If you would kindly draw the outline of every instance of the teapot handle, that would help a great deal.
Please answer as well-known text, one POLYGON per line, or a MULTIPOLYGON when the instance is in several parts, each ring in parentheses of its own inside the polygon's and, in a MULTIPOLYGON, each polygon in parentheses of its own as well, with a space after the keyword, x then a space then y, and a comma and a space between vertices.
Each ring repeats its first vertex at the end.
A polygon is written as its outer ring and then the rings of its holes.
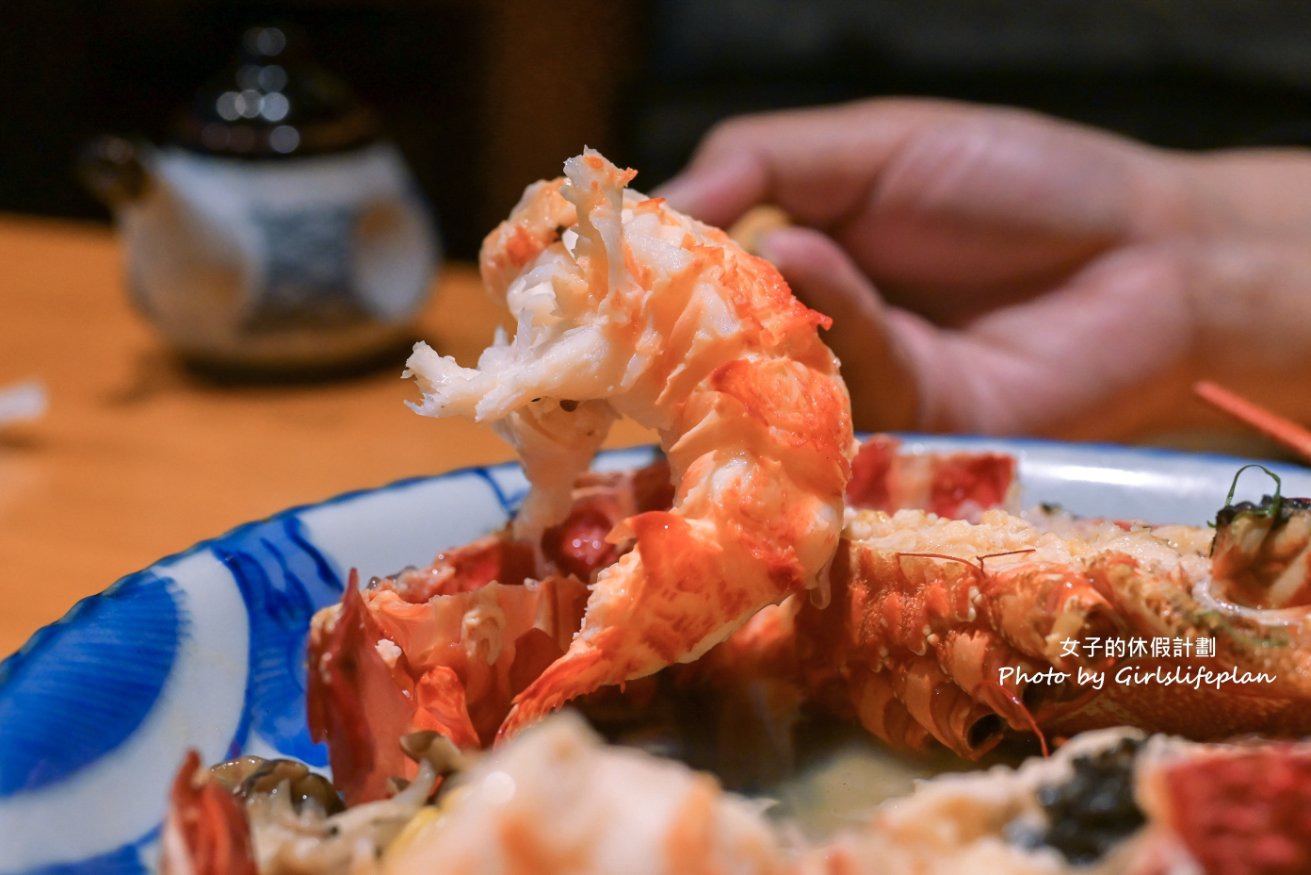
POLYGON ((137 200, 144 194, 149 185, 150 177, 144 162, 141 146, 128 138, 112 135, 102 135, 87 143, 78 155, 76 166, 79 178, 85 187, 96 197, 111 208, 137 200))

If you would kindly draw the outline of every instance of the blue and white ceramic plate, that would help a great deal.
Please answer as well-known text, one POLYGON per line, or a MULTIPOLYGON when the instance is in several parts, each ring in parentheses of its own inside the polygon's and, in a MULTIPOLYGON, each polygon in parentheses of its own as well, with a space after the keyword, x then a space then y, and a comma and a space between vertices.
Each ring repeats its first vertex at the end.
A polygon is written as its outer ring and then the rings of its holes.
MULTIPOLYGON (((518 465, 507 464, 403 482, 292 510, 243 527, 123 578, 100 595, 84 600, 0 665, 0 873, 137 872, 151 869, 169 784, 186 748, 197 747, 208 762, 242 752, 289 755, 323 766, 327 754, 308 739, 304 712, 305 670, 303 662, 309 619, 315 610, 338 599, 350 568, 367 577, 429 562, 438 550, 466 542, 503 524, 527 489, 518 465)), ((1019 459, 1023 503, 1056 502, 1077 513, 1203 524, 1214 516, 1244 460, 1102 446, 960 438, 907 438, 906 449, 988 449, 1012 453, 1019 459)), ((1270 464, 1283 479, 1284 495, 1311 495, 1311 470, 1270 464)), ((597 467, 632 467, 651 458, 649 447, 603 453, 597 467)), ((1254 471, 1240 485, 1239 498, 1258 498, 1270 483, 1254 471)))

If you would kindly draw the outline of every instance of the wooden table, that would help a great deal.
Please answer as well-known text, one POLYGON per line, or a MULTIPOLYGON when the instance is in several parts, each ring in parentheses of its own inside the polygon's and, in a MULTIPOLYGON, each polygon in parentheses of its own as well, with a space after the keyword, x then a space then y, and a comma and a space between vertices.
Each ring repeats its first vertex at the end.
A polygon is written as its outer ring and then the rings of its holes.
MULTIPOLYGON (((183 367, 128 302, 122 257, 112 232, 102 227, 0 216, 0 388, 25 379, 41 380, 49 396, 48 412, 36 421, 0 428, 0 657, 14 650, 37 628, 56 619, 82 597, 97 592, 121 576, 227 529, 285 508, 402 478, 512 458, 510 449, 485 428, 464 421, 419 419, 401 403, 418 395, 413 385, 400 379, 403 352, 392 367, 327 383, 237 385, 206 380, 183 367)), ((447 265, 418 324, 419 335, 465 364, 472 363, 491 335, 497 315, 470 265, 447 265)), ((651 434, 622 422, 611 435, 612 447, 651 441, 651 434)))

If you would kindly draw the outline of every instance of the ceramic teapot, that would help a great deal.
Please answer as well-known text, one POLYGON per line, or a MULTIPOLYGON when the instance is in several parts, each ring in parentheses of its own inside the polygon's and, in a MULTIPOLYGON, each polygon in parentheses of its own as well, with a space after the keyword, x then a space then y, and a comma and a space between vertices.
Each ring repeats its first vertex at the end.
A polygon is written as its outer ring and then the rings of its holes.
POLYGON ((374 117, 335 79, 307 59, 284 27, 257 27, 246 32, 236 62, 198 92, 193 105, 178 116, 167 142, 159 145, 106 136, 90 145, 79 166, 85 183, 112 208, 126 252, 129 288, 136 304, 188 360, 205 365, 266 370, 331 368, 372 357, 408 338, 413 317, 428 296, 441 251, 429 213, 400 153, 381 137, 374 117))

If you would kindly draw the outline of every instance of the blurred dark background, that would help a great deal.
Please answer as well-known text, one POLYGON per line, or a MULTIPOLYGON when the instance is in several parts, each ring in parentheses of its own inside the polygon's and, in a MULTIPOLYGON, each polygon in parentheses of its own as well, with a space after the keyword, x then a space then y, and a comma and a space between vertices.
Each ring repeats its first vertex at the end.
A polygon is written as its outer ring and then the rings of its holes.
POLYGON ((299 26, 315 59, 345 80, 377 111, 437 210, 450 254, 472 258, 483 234, 503 216, 527 182, 558 173, 563 159, 588 144, 641 171, 638 188, 650 188, 677 170, 708 126, 732 113, 888 94, 923 94, 1025 106, 1109 128, 1160 145, 1196 149, 1263 143, 1311 143, 1311 4, 1301 0, 1044 0, 871 0, 809 0, 649 0, 645 1, 305 0, 271 3, 207 0, 3 0, 0 20, 0 211, 108 220, 108 212, 81 188, 72 169, 76 153, 95 133, 114 132, 162 139, 174 114, 206 79, 231 61, 242 32, 254 22, 279 21, 299 26))

